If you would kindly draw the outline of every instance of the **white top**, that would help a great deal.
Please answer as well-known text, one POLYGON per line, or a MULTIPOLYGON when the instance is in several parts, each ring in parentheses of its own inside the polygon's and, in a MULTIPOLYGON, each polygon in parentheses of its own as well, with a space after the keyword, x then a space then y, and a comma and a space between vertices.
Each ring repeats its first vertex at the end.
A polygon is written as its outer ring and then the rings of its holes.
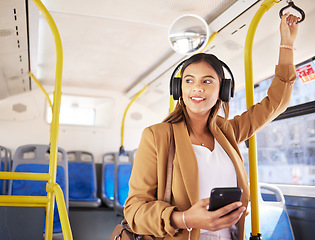
MULTIPOLYGON (((237 187, 237 178, 235 169, 233 163, 230 158, 225 151, 217 141, 218 140, 214 139, 214 150, 211 152, 208 148, 198 145, 192 145, 198 162, 199 180, 200 199, 209 198, 211 190, 216 187, 237 187)), ((223 229, 215 232, 213 232, 218 234, 218 236, 222 236, 230 235, 230 229, 223 229)), ((209 232, 201 229, 201 233, 209 232)))

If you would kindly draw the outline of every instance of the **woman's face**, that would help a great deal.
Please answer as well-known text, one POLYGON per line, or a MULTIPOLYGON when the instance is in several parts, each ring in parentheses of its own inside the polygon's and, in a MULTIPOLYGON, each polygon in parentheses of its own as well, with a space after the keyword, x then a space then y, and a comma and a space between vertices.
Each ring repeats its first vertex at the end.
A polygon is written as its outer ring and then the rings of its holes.
POLYGON ((192 63, 184 70, 182 80, 182 94, 183 100, 186 106, 187 111, 190 116, 193 114, 208 117, 212 107, 215 105, 219 97, 220 85, 219 77, 216 72, 207 62, 201 61, 202 62, 192 63))

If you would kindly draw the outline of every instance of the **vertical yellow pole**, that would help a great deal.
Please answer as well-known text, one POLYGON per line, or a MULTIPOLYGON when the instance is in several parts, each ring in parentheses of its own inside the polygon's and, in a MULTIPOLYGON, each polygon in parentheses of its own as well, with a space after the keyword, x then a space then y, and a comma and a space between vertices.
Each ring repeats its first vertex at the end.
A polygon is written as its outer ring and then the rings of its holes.
MULTIPOLYGON (((56 64, 55 87, 54 98, 52 119, 50 137, 50 145, 51 143, 49 170, 50 178, 48 182, 50 184, 56 184, 57 161, 58 147, 59 125, 59 118, 61 99, 62 70, 63 64, 63 56, 62 45, 60 35, 55 23, 49 12, 40 0, 32 0, 35 4, 42 13, 49 25, 53 34, 56 46, 56 64)), ((46 212, 45 240, 49 240, 52 239, 53 228, 54 206, 55 195, 53 191, 49 191, 47 194, 49 201, 47 205, 46 212)))
POLYGON ((170 102, 169 113, 173 112, 175 108, 175 100, 174 100, 172 95, 170 95, 170 102))
POLYGON ((122 121, 121 130, 121 147, 123 147, 124 137, 124 126, 126 115, 128 111, 128 110, 134 101, 136 101, 147 88, 148 86, 147 84, 145 87, 136 94, 130 102, 125 110, 122 121))
MULTIPOLYGON (((265 12, 269 10, 273 5, 280 1, 270 0, 265 0, 261 5, 261 6, 256 13, 249 27, 245 43, 245 50, 244 54, 245 68, 246 92, 246 97, 247 109, 254 104, 254 85, 253 80, 252 59, 252 55, 253 41, 254 37, 258 24, 265 12)), ((257 154, 256 137, 254 134, 249 140, 249 164, 250 186, 251 208, 251 222, 252 228, 251 239, 261 239, 259 217, 258 194, 257 154)))

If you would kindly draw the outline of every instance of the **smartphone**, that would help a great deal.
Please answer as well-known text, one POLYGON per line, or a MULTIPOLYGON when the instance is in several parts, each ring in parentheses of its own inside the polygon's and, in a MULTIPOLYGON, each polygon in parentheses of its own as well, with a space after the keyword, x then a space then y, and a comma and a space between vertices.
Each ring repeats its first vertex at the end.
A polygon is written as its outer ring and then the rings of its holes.
MULTIPOLYGON (((211 190, 210 197, 209 206, 208 210, 210 211, 214 211, 225 206, 234 202, 242 200, 241 199, 242 194, 243 190, 241 188, 237 187, 233 187, 229 188, 214 188, 211 190)), ((238 209, 236 209, 228 213, 229 214, 238 209)))

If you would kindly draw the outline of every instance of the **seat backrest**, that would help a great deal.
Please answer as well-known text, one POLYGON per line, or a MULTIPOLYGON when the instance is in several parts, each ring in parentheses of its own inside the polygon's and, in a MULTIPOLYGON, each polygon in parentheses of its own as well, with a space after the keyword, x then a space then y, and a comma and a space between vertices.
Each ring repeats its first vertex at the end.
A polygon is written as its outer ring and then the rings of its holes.
POLYGON ((134 152, 132 151, 126 151, 122 153, 116 153, 115 156, 115 178, 114 199, 114 209, 117 214, 122 215, 123 215, 123 210, 129 191, 129 180, 131 175, 132 167, 133 156, 134 152))
MULTIPOLYGON (((259 203, 260 230, 260 231, 264 240, 277 240, 279 239, 294 240, 294 236, 289 218, 285 204, 285 200, 283 195, 280 189, 274 185, 263 183, 259 183, 259 193, 258 197, 259 203), (275 196, 273 201, 264 201, 262 195, 262 191, 266 191, 270 194, 273 194, 275 196)), ((250 235, 251 229, 251 216, 250 214, 246 217, 245 224, 245 231, 248 240, 250 235)), ((251 208, 249 203, 248 212, 251 208)))
MULTIPOLYGON (((10 151, 6 148, 2 146, 0 146, 0 171, 5 171, 9 172, 10 170, 10 151)), ((0 196, 1 194, 3 195, 7 194, 7 180, 3 179, 0 179, 0 196)))
POLYGON ((104 204, 111 208, 114 207, 114 198, 115 178, 115 153, 107 153, 103 155, 102 162, 102 181, 101 192, 102 190, 101 198, 104 204))
MULTIPOLYGON (((49 173, 50 145, 25 145, 18 147, 14 155, 12 167, 12 172, 21 172, 44 173, 49 173)), ((10 180, 9 185, 8 194, 11 195, 39 196, 47 196, 46 187, 47 181, 39 181, 17 180, 10 180)), ((68 182, 68 163, 66 151, 61 148, 58 148, 57 163, 57 170, 56 181, 60 186, 63 191, 65 199, 65 203, 68 210, 69 205, 68 201, 69 197, 68 182)), ((53 233, 61 233, 62 231, 57 207, 55 207, 54 212, 54 222, 53 233)))
POLYGON ((69 176, 69 196, 70 206, 85 207, 98 207, 101 202, 99 198, 97 198, 97 186, 96 173, 95 162, 93 154, 89 152, 83 151, 67 151, 68 158, 69 176))

